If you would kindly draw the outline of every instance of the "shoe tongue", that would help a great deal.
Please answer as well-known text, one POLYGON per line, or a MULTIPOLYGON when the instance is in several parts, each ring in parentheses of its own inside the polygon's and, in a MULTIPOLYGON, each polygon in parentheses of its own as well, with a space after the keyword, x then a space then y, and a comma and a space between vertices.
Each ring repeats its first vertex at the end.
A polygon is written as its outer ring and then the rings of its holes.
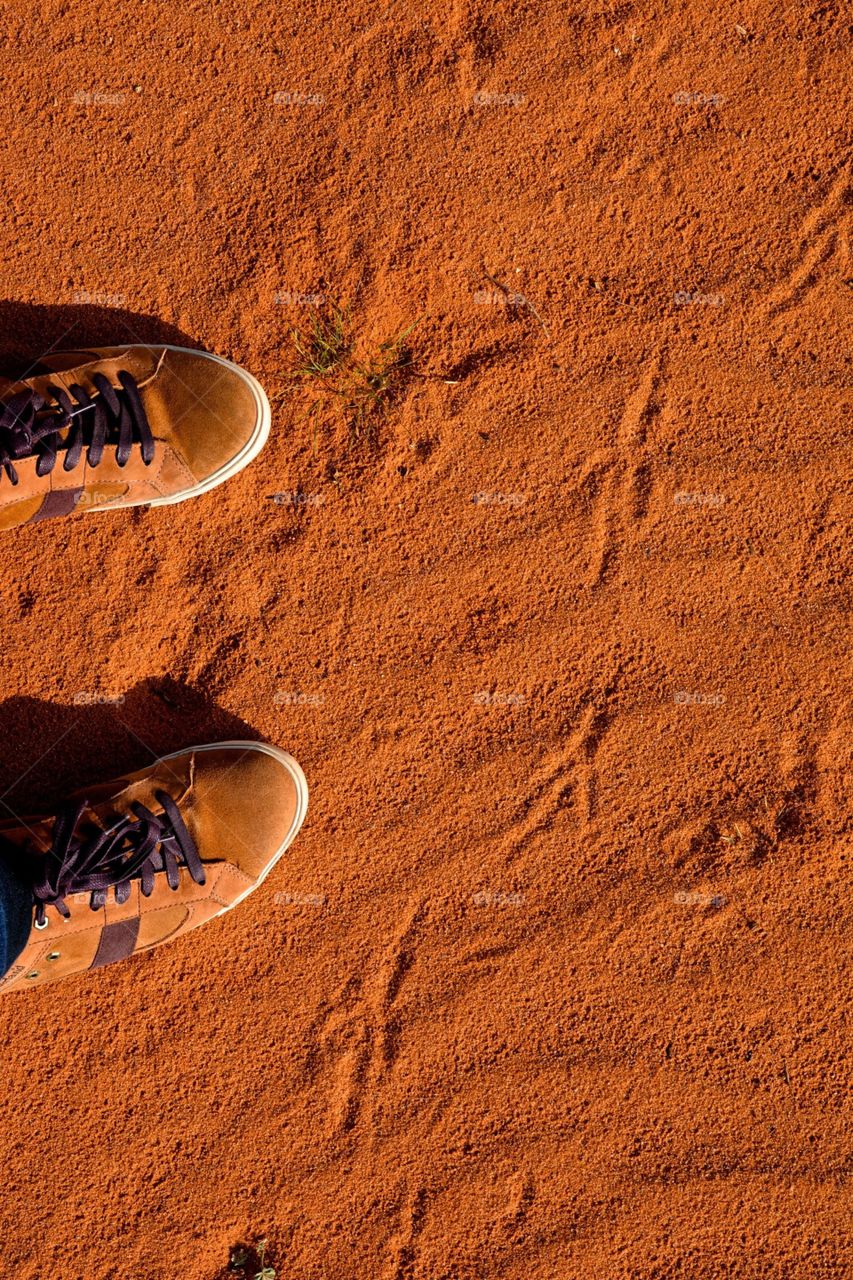
MULTIPOLYGON (((34 384, 48 380, 64 371, 74 369, 97 361, 98 357, 95 351, 81 350, 50 353, 35 361, 26 360, 14 361, 11 372, 16 376, 0 376, 0 396, 6 399, 17 392, 31 389, 34 384)), ((38 391, 45 389, 39 386, 38 391)))
POLYGON ((94 362, 100 358, 95 350, 63 350, 62 352, 52 353, 41 358, 37 365, 32 366, 35 373, 42 373, 58 372, 76 368, 81 365, 94 362))
MULTIPOLYGON (((56 819, 54 815, 44 817, 22 819, 20 825, 14 825, 0 829, 0 837, 34 856, 48 852, 53 842, 53 831, 56 819)), ((108 815, 100 813, 88 803, 82 812, 75 831, 84 835, 94 828, 104 830, 108 815)))
POLYGON ((0 830, 0 839, 6 841, 31 854, 46 853, 50 848, 52 841, 52 834, 55 818, 48 818, 27 820, 26 825, 5 827, 0 830))
MULTIPOLYGON (((156 815, 162 813, 162 807, 154 793, 159 789, 169 792, 178 804, 184 798, 191 783, 180 777, 168 766, 162 765, 136 775, 115 779, 103 784, 90 785, 69 797, 79 803, 85 799, 86 803, 77 826, 77 831, 84 834, 97 827, 102 830, 124 816, 133 816, 132 805, 137 800, 156 815)), ((0 826, 0 843, 5 840, 34 856, 48 851, 52 845, 55 816, 28 817, 8 826, 0 826)))
POLYGON ((52 402, 51 386, 57 386, 70 393, 70 389, 76 382, 92 397, 100 393, 94 382, 94 374, 102 374, 115 389, 120 387, 119 373, 126 372, 131 375, 141 391, 154 381, 167 355, 167 349, 133 345, 128 347, 100 350, 81 350, 50 353, 35 362, 11 371, 16 377, 0 377, 0 396, 6 399, 20 391, 33 390, 52 402))

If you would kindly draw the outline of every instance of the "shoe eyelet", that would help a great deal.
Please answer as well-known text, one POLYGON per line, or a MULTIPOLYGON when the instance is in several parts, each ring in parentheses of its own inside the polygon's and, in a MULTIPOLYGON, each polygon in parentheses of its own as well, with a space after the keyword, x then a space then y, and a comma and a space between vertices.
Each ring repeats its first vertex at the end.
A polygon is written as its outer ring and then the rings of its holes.
POLYGON ((36 979, 40 976, 39 971, 32 971, 26 975, 28 980, 32 980, 36 979))
POLYGON ((42 922, 35 921, 34 925, 35 929, 40 930, 47 929, 49 922, 46 918, 42 922))
POLYGON ((54 961, 60 958, 61 953, 57 951, 53 951, 46 956, 47 961, 54 961))

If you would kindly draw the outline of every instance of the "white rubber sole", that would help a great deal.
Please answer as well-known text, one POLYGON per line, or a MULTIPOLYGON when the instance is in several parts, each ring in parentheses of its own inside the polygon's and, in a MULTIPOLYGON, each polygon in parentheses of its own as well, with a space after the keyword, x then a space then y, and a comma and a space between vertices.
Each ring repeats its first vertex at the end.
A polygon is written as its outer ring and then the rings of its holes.
POLYGON ((230 479, 256 458, 268 440, 271 426, 271 410, 268 398, 263 388, 256 378, 241 367, 215 354, 168 344, 157 344, 157 349, 187 353, 207 359, 237 375, 245 382, 252 392, 257 410, 257 419, 253 433, 236 455, 223 466, 199 483, 174 495, 125 503, 115 503, 89 508, 90 511, 118 511, 140 506, 156 507, 173 505, 201 495, 230 479))
POLYGON ((267 743, 251 741, 232 740, 207 744, 189 748, 161 757, 157 763, 163 762, 185 755, 190 751, 197 753, 213 750, 235 749, 258 751, 273 757, 289 772, 297 791, 297 806, 292 823, 282 843, 257 881, 217 914, 218 918, 238 905, 263 882, 277 864, 283 854, 293 841, 301 828, 308 810, 308 785, 303 771, 294 758, 284 751, 267 743))

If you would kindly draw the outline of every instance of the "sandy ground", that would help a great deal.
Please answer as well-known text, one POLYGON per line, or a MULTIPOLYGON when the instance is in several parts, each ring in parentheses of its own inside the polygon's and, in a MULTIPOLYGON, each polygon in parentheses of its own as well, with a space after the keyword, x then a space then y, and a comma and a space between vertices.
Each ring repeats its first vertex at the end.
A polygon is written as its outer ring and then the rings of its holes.
POLYGON ((23 1280, 219 1280, 235 1244, 269 1237, 268 1258, 282 1280, 699 1280, 849 1276, 850 1119, 845 1085, 849 738, 845 532, 849 518, 849 179, 844 121, 850 58, 839 5, 594 3, 229 5, 5 3, 2 117, 2 350, 16 361, 51 347, 162 339, 208 348, 246 364, 277 397, 271 440, 261 459, 220 491, 174 509, 78 517, 4 534, 0 788, 5 806, 40 805, 176 747, 240 733, 270 738, 298 757, 313 789, 310 816, 289 857, 243 908, 185 940, 111 970, 3 1001, 1 1275, 23 1280), (366 348, 411 324, 412 369, 370 443, 350 447, 331 416, 312 429, 292 378, 289 328, 307 322, 309 293, 346 304, 366 348))

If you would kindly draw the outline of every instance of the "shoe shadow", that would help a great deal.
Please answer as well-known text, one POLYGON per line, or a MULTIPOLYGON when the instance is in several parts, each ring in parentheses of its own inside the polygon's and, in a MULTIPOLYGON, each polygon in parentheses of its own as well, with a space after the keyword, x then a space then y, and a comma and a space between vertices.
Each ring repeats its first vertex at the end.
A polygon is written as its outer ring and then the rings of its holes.
POLYGON ((260 740, 263 736, 242 720, 219 707, 194 688, 168 677, 140 681, 118 702, 89 701, 98 695, 83 693, 70 705, 50 703, 29 697, 11 697, 0 704, 0 820, 47 812, 74 790, 142 769, 162 755, 210 742, 233 740, 260 740))
POLYGON ((15 379, 38 373, 40 361, 50 352, 136 344, 168 344, 204 349, 197 339, 189 336, 179 329, 154 317, 133 312, 123 307, 121 294, 104 301, 107 295, 87 295, 80 291, 81 300, 70 304, 54 305, 36 305, 7 300, 0 301, 0 375, 15 379))

